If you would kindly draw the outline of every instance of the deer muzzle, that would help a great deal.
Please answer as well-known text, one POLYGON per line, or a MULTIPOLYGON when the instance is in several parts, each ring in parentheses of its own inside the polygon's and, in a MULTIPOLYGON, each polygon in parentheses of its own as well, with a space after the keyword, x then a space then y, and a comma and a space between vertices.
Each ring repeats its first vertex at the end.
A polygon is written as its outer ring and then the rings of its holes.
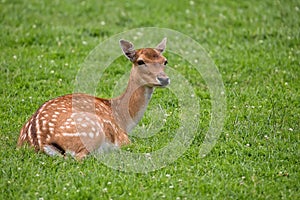
POLYGON ((160 86, 164 87, 168 85, 169 83, 170 85, 170 80, 168 76, 166 74, 162 73, 157 76, 157 80, 160 84, 160 86))

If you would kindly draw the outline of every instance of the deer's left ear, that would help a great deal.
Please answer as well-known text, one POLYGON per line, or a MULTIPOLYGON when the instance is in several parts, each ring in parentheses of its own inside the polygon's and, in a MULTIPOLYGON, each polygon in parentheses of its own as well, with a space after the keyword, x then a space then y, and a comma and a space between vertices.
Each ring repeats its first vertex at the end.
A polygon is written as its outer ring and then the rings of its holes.
POLYGON ((124 40, 120 40, 119 43, 120 41, 120 45, 122 50, 124 54, 129 60, 133 62, 135 60, 136 52, 134 48, 134 46, 131 42, 124 40))
POLYGON ((163 53, 165 50, 166 46, 167 38, 164 38, 156 47, 155 49, 159 51, 161 53, 163 53))

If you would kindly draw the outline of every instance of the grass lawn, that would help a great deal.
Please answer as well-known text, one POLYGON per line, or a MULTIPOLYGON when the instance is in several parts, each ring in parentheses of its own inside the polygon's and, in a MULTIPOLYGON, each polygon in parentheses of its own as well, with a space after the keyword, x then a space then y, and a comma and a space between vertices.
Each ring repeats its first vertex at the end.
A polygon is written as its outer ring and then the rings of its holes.
MULTIPOLYGON (((106 1, 12 0, 0 0, 0 7, 0 153, 0 199, 300 199, 300 152, 299 143, 300 137, 300 3, 296 0, 236 1, 228 0, 196 1, 129 1, 106 1), (91 156, 81 162, 71 159, 64 159, 35 153, 31 148, 15 149, 21 127, 43 102, 52 98, 73 92, 75 79, 80 66, 88 55, 99 43, 120 32, 141 27, 155 27, 168 28, 179 31, 191 37, 204 47, 211 57, 220 71, 226 91, 227 106, 226 121, 221 135, 211 152, 204 158, 199 155, 204 136, 208 128, 211 112, 210 95, 205 82, 185 61, 168 52, 169 67, 178 70, 188 79, 200 101, 199 121, 199 126, 193 142, 185 153, 174 162, 159 170, 146 173, 130 173, 115 170, 103 164, 97 159, 91 156)), ((164 90, 155 90, 149 109, 159 104, 170 114, 166 121, 166 126, 151 138, 131 137, 133 143, 124 150, 136 152, 151 152, 164 146, 171 140, 178 125, 179 109, 176 98, 168 89, 164 90)), ((130 69, 130 64, 124 57, 114 61, 115 67, 108 71, 99 84, 96 93, 102 97, 111 97, 113 89, 120 77, 130 69)), ((141 123, 148 124, 154 123, 152 114, 147 112, 141 123)))

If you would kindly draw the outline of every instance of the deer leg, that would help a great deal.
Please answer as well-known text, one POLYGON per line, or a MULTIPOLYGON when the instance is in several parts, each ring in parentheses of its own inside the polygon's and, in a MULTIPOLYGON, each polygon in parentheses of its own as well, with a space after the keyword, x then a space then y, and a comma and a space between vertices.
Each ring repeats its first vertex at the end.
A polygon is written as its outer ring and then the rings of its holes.
POLYGON ((53 145, 45 145, 43 148, 44 152, 49 155, 52 156, 63 156, 63 152, 59 149, 53 145))
POLYGON ((81 160, 85 158, 90 152, 85 148, 83 149, 79 152, 78 151, 75 155, 75 157, 77 160, 81 160))

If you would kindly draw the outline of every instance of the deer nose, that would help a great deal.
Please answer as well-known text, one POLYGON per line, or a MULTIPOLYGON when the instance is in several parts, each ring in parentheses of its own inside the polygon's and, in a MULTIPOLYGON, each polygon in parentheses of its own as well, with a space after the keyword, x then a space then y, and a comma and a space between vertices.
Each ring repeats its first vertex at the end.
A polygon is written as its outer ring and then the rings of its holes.
POLYGON ((160 75, 162 76, 158 76, 157 79, 160 83, 162 87, 163 86, 167 86, 170 82, 169 76, 168 78, 166 75, 160 75))

